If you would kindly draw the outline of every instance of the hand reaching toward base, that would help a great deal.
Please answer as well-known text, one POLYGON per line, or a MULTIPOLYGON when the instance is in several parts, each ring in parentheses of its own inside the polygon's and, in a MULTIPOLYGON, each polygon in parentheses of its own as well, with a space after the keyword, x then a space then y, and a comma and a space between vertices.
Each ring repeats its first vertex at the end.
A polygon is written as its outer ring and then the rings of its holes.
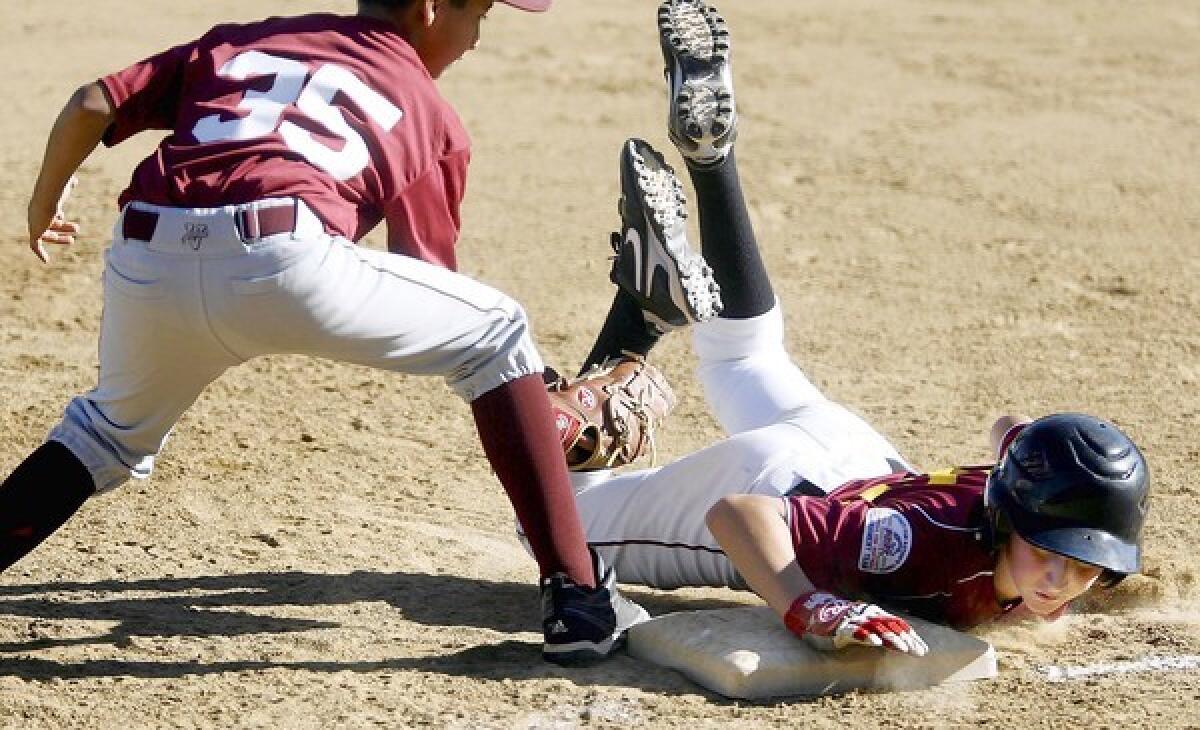
POLYGON ((852 645, 880 646, 924 657, 929 648, 907 621, 892 614, 873 604, 842 599, 834 595, 819 591, 810 591, 797 598, 785 616, 785 623, 790 630, 816 648, 827 651, 840 649, 852 645))

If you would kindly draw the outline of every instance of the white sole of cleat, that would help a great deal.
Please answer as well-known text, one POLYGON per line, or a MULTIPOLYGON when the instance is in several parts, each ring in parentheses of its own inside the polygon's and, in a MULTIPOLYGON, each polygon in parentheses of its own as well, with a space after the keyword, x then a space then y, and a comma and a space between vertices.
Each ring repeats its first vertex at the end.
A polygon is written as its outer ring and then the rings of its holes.
POLYGON ((668 124, 673 140, 685 156, 700 162, 709 162, 721 159, 732 142, 732 130, 736 123, 736 109, 732 93, 733 87, 729 61, 731 44, 725 21, 715 10, 696 0, 668 0, 659 9, 658 22, 665 60, 667 65, 669 117, 668 124))

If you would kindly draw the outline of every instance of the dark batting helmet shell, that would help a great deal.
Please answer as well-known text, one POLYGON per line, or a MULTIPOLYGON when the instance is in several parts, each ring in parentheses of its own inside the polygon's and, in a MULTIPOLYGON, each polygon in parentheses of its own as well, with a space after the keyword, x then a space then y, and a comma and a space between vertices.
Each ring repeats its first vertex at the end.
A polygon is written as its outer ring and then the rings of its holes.
POLYGON ((990 473, 984 499, 996 534, 1014 531, 1029 543, 1046 550, 1123 575, 1139 572, 1141 565, 1141 533, 1147 510, 1149 480, 1147 462, 1132 440, 1111 423, 1087 415, 1067 413, 1043 417, 1026 426, 1010 444, 998 466, 990 473))

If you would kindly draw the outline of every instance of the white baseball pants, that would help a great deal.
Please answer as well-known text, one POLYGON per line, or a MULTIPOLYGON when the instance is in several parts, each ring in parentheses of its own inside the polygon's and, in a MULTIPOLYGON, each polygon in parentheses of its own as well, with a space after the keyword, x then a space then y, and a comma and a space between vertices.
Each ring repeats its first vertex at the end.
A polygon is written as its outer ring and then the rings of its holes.
POLYGON ((746 587, 704 524, 707 511, 721 497, 732 494, 783 495, 804 479, 827 492, 849 480, 885 475, 907 464, 893 446, 871 426, 842 406, 826 399, 794 364, 783 346, 783 317, 777 304, 769 313, 747 320, 714 319, 693 327, 693 345, 698 358, 697 372, 711 409, 729 437, 660 468, 622 473, 598 480, 595 474, 579 474, 577 500, 587 539, 615 569, 619 581, 663 588, 704 585, 746 587))
POLYGON ((522 309, 512 298, 467 277, 416 259, 364 248, 325 233, 323 224, 302 202, 288 198, 210 209, 177 209, 134 203, 130 206, 159 215, 150 242, 124 238, 121 218, 117 221, 104 272, 104 305, 99 348, 99 382, 93 391, 73 399, 49 437, 66 445, 91 472, 100 492, 132 478, 145 478, 175 423, 205 388, 229 367, 265 354, 305 354, 412 374, 439 375, 467 402, 506 382, 544 369, 522 309), (233 221, 241 210, 297 204, 295 231, 244 241, 233 221))

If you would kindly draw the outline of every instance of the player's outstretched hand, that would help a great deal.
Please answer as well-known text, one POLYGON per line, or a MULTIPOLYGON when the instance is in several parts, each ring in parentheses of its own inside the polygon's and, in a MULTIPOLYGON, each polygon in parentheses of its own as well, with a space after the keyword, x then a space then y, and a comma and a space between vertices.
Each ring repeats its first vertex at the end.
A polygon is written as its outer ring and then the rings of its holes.
POLYGON ((28 211, 28 228, 30 248, 44 264, 49 261, 45 245, 50 244, 65 246, 73 244, 80 227, 77 222, 68 220, 64 212, 64 206, 76 184, 76 178, 71 177, 61 195, 52 208, 36 196, 31 200, 28 211))
POLYGON ((890 613, 875 605, 863 602, 846 600, 825 592, 811 591, 798 597, 788 611, 785 622, 789 629, 803 638, 816 648, 823 650, 836 650, 852 645, 879 646, 924 657, 929 648, 907 621, 890 613))

